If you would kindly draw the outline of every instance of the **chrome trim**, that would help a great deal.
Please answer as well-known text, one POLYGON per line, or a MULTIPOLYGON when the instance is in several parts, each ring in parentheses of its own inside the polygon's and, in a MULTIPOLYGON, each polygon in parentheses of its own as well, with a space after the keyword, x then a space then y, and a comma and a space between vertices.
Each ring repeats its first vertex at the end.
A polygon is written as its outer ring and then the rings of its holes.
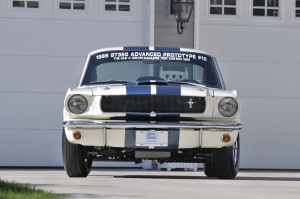
POLYGON ((215 67, 217 73, 219 78, 218 77, 219 82, 221 85, 222 89, 226 90, 226 87, 223 79, 222 74, 220 70, 220 68, 217 61, 215 57, 212 58, 212 59, 214 63, 215 67))
POLYGON ((85 121, 67 121, 63 122, 63 127, 67 127, 72 129, 93 128, 98 128, 96 129, 103 128, 103 129, 110 128, 124 129, 127 128, 161 128, 165 129, 170 128, 178 128, 197 129, 214 129, 235 130, 241 130, 242 128, 242 124, 238 123, 223 124, 201 123, 166 123, 168 122, 162 123, 158 123, 136 122, 105 122, 91 121, 93 122, 85 121))

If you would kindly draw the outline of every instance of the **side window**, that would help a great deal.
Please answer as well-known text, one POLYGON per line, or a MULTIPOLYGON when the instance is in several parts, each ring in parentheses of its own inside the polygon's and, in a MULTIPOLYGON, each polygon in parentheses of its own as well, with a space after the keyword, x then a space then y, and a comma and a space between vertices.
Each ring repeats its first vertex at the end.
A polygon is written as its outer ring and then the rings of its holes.
POLYGON ((19 0, 12 0, 12 8, 16 8, 16 9, 20 8, 27 9, 25 8, 31 9, 35 9, 40 8, 40 0, 21 0, 23 1, 19 0))
POLYGON ((253 1, 252 4, 253 9, 252 14, 255 18, 255 16, 266 17, 279 17, 280 12, 279 8, 279 0, 251 0, 253 1))
POLYGON ((114 12, 130 12, 131 10, 130 0, 105 0, 104 4, 106 5, 104 7, 105 11, 114 12))
POLYGON ((210 16, 236 16, 237 14, 237 0, 209 0, 209 12, 210 16))
POLYGON ((63 11, 82 11, 86 10, 86 0, 58 0, 58 10, 63 11))

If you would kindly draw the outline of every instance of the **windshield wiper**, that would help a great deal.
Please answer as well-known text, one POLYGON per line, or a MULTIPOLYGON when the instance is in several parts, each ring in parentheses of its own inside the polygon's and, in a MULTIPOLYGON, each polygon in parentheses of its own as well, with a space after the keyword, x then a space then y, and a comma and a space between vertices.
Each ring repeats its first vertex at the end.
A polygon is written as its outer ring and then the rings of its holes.
POLYGON ((89 84, 118 84, 127 83, 127 81, 123 80, 108 80, 104 81, 97 81, 89 82, 89 84))

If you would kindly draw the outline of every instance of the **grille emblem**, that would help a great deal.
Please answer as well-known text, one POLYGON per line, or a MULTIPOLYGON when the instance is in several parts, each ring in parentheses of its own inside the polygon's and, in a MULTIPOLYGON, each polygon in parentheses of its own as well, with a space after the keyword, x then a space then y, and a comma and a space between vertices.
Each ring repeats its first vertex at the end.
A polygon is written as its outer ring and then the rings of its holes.
POLYGON ((192 98, 189 98, 189 101, 187 103, 189 104, 189 108, 192 109, 193 104, 197 103, 198 102, 194 102, 192 98))

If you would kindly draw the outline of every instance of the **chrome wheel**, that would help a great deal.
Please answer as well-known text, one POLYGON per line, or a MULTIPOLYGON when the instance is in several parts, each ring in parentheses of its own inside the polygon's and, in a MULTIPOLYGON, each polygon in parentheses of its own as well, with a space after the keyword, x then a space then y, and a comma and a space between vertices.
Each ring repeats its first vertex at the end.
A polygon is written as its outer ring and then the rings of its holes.
POLYGON ((237 166, 239 157, 239 145, 238 140, 237 140, 232 147, 234 148, 232 148, 233 156, 233 163, 236 167, 237 166))

